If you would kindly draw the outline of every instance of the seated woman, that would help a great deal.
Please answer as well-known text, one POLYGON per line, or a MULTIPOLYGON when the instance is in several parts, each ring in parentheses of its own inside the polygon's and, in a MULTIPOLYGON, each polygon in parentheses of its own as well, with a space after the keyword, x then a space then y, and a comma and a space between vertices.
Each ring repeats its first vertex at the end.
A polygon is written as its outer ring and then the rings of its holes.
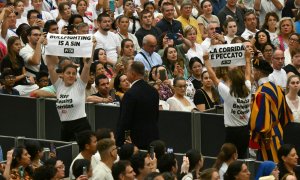
POLYGON ((170 110, 173 111, 183 111, 190 112, 196 108, 195 104, 187 97, 185 96, 187 87, 186 80, 182 77, 177 77, 176 79, 175 77, 173 84, 174 88, 174 92, 175 92, 174 96, 168 99, 167 102, 170 106, 170 110))
POLYGON ((264 59, 271 64, 272 64, 272 59, 273 53, 275 49, 276 48, 272 45, 274 44, 268 43, 267 43, 263 45, 261 50, 263 55, 264 59))
POLYGON ((256 175, 255 180, 259 180, 261 178, 259 177, 269 176, 271 175, 272 176, 276 179, 274 180, 279 180, 279 171, 277 165, 272 161, 263 161, 265 162, 261 163, 257 171, 256 175))
POLYGON ((112 67, 108 64, 107 55, 105 50, 101 48, 97 49, 95 49, 93 59, 94 62, 96 62, 96 61, 102 64, 104 68, 105 71, 104 74, 105 75, 110 79, 113 77, 114 73, 112 67))
POLYGON ((219 95, 217 91, 213 86, 212 80, 211 80, 207 71, 204 71, 201 76, 202 82, 203 82, 203 86, 199 89, 196 92, 194 98, 194 102, 197 107, 200 111, 205 111, 205 110, 214 108, 214 106, 220 104, 220 99, 219 95))
POLYGON ((31 167, 30 166, 31 163, 30 156, 25 148, 26 147, 20 146, 13 149, 12 160, 10 168, 10 179, 32 179, 33 171, 31 167))
POLYGON ((150 82, 153 81, 157 83, 160 100, 166 101, 169 98, 173 96, 172 88, 170 80, 168 79, 167 72, 166 68, 162 65, 159 65, 152 67, 149 74, 149 80, 150 82))
POLYGON ((179 58, 177 50, 173 47, 167 47, 166 49, 165 47, 164 53, 162 57, 163 64, 167 70, 169 80, 170 79, 175 78, 173 71, 175 67, 176 63, 178 63, 184 71, 184 77, 186 80, 188 76, 188 72, 187 70, 183 59, 179 58))
POLYGON ((19 55, 20 49, 22 48, 21 41, 18 37, 13 36, 9 38, 7 44, 8 53, 3 59, 1 63, 0 71, 3 72, 5 68, 10 68, 13 73, 13 74, 15 77, 15 86, 18 85, 23 85, 34 84, 34 80, 33 77, 27 77, 26 74, 25 66, 23 58, 19 55))
POLYGON ((115 77, 114 82, 114 88, 116 91, 115 95, 116 95, 115 99, 120 102, 122 99, 126 91, 129 90, 131 85, 127 78, 128 77, 124 74, 119 74, 115 77))
POLYGON ((43 149, 38 141, 26 141, 25 143, 26 149, 28 152, 28 153, 31 157, 30 156, 31 162, 31 166, 34 170, 35 169, 43 165, 42 161, 41 160, 42 156, 43 158, 44 152, 43 154, 43 149))
POLYGON ((55 180, 59 180, 64 178, 65 176, 65 166, 63 162, 64 161, 59 160, 55 158, 51 158, 46 161, 44 166, 49 167, 53 167, 57 170, 56 171, 54 178, 55 180))
POLYGON ((182 180, 199 179, 200 179, 200 170, 203 166, 203 158, 201 154, 198 150, 194 149, 191 149, 186 152, 186 157, 188 158, 189 162, 189 167, 188 172, 187 174, 183 176, 182 180))
POLYGON ((243 162, 239 161, 235 161, 230 164, 225 174, 224 175, 224 180, 238 180, 242 179, 243 180, 250 180, 250 174, 251 174, 248 169, 247 165, 243 162))
POLYGON ((277 165, 279 169, 279 179, 283 179, 282 178, 285 174, 290 173, 296 176, 298 180, 299 178, 300 180, 300 175, 299 171, 296 171, 296 169, 298 162, 298 157, 297 152, 294 145, 288 144, 283 144, 278 151, 279 162, 277 165))
POLYGON ((202 87, 202 83, 201 76, 204 64, 201 61, 198 57, 194 57, 190 59, 189 64, 189 70, 191 75, 188 79, 193 85, 196 90, 200 89, 202 87))
POLYGON ((223 144, 220 151, 218 155, 215 164, 212 166, 217 169, 218 169, 219 175, 220 175, 220 179, 222 180, 224 179, 224 175, 226 172, 228 168, 229 164, 237 160, 238 155, 236 146, 234 144, 230 143, 227 143, 223 144))

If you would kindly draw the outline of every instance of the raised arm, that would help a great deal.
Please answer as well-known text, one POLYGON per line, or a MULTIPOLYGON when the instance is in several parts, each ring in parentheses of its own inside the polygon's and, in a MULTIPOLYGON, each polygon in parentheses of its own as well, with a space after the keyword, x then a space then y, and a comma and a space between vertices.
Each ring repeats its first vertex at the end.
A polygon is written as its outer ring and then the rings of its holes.
POLYGON ((205 52, 204 56, 203 57, 205 65, 205 67, 206 67, 210 78, 214 83, 217 87, 218 85, 220 82, 220 81, 217 77, 214 71, 211 66, 211 64, 209 60, 209 56, 208 52, 205 52))
POLYGON ((246 48, 245 53, 246 66, 245 73, 245 79, 250 81, 251 77, 251 52, 248 48, 247 50, 246 48))
POLYGON ((96 41, 94 37, 93 40, 93 47, 92 51, 91 58, 83 58, 83 60, 84 66, 80 77, 83 82, 86 83, 88 82, 89 78, 90 71, 90 67, 92 63, 94 51, 96 46, 96 41))
POLYGON ((55 56, 47 55, 46 58, 48 70, 50 76, 50 80, 52 84, 56 84, 55 83, 58 79, 59 77, 57 73, 56 72, 55 67, 57 63, 58 65, 59 60, 57 56, 55 56))

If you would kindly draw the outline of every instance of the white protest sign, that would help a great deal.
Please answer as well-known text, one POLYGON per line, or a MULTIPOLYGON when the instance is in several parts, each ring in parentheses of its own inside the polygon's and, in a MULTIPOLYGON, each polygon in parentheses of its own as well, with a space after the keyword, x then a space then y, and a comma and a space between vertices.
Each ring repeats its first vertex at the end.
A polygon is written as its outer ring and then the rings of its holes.
POLYGON ((92 39, 92 35, 88 34, 82 35, 74 35, 54 34, 48 33, 47 36, 47 44, 45 48, 45 54, 48 55, 64 56, 69 57, 91 57, 92 53, 93 44, 92 39))
POLYGON ((211 61, 212 67, 229 66, 233 65, 236 66, 242 66, 246 64, 245 59, 245 55, 244 57, 245 52, 245 48, 243 44, 244 43, 236 43, 238 44, 233 44, 215 45, 210 47, 209 57, 211 61))

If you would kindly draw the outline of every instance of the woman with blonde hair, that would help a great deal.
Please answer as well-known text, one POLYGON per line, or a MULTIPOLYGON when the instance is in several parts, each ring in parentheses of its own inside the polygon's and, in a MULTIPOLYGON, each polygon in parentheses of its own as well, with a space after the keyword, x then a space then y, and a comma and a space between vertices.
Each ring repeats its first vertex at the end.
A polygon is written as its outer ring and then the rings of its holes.
POLYGON ((292 18, 287 17, 283 17, 279 22, 279 29, 278 38, 274 39, 273 43, 275 47, 281 49, 283 51, 288 48, 288 44, 289 38, 292 33, 295 33, 295 29, 294 20, 293 22, 292 18))

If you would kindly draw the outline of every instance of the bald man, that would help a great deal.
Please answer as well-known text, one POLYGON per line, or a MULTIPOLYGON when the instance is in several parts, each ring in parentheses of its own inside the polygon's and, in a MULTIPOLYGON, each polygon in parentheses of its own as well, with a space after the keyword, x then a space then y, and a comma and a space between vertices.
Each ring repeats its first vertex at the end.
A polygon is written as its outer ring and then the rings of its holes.
POLYGON ((155 36, 151 35, 146 35, 143 39, 142 48, 140 52, 135 56, 134 61, 139 61, 143 63, 145 67, 145 70, 149 72, 153 66, 160 65, 162 64, 162 60, 160 55, 157 53, 155 51, 157 47, 157 40, 155 36))
POLYGON ((273 71, 269 76, 269 81, 270 81, 279 86, 283 88, 284 89, 286 88, 287 80, 287 76, 286 72, 283 68, 285 58, 284 56, 284 52, 281 50, 275 50, 272 56, 272 63, 273 71))

